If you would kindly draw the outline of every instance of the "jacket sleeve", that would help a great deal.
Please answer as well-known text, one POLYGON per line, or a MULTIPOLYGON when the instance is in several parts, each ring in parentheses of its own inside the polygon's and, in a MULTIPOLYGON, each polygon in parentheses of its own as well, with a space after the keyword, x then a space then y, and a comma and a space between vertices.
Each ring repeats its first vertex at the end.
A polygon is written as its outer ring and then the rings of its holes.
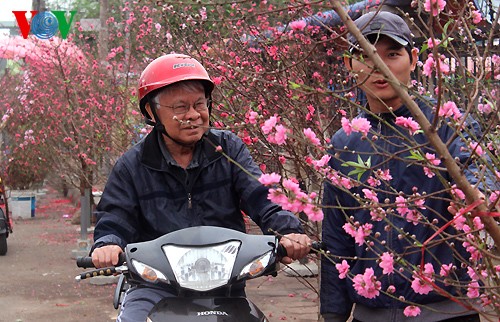
POLYGON ((350 281, 348 277, 344 279, 339 279, 339 272, 334 265, 342 261, 338 256, 352 257, 355 255, 354 244, 354 240, 344 231, 343 226, 346 222, 345 215, 336 205, 338 205, 337 198, 342 198, 342 192, 329 183, 325 183, 324 187, 323 210, 325 215, 322 225, 322 239, 331 255, 322 256, 321 269, 320 305, 320 311, 326 321, 346 321, 349 317, 353 304, 348 294, 347 285, 350 281))
POLYGON ((139 227, 138 217, 140 210, 138 203, 138 198, 134 187, 132 183, 133 181, 130 173, 120 158, 112 170, 107 182, 100 201, 96 210, 97 222, 94 232, 94 245, 92 250, 105 245, 114 244, 124 248, 128 243, 136 241, 138 233, 136 227, 139 227))
MULTIPOLYGON (((479 123, 471 117, 469 115, 464 123, 464 129, 460 135, 455 136, 455 130, 448 126, 444 126, 442 129, 441 138, 444 142, 448 142, 451 138, 455 137, 451 142, 449 145, 449 151, 453 158, 457 159, 459 163, 463 168, 468 181, 473 185, 478 184, 478 188, 482 191, 492 190, 496 190, 500 189, 500 185, 495 174, 491 169, 487 169, 483 172, 480 171, 474 157, 471 158, 471 149, 467 144, 468 140, 475 142, 482 140, 484 140, 479 123), (481 174, 481 176, 477 176, 477 174, 481 174)), ((482 160, 481 164, 492 164, 492 162, 482 160)), ((479 157, 488 159, 490 158, 485 154, 479 157)))
POLYGON ((269 190, 257 180, 261 174, 260 169, 253 160, 245 144, 235 135, 231 134, 230 141, 230 145, 227 152, 234 161, 233 170, 233 183, 241 198, 240 203, 241 210, 243 211, 260 227, 264 234, 273 234, 273 231, 281 234, 296 233, 303 233, 303 229, 299 220, 293 213, 284 210, 279 206, 268 199, 269 190))

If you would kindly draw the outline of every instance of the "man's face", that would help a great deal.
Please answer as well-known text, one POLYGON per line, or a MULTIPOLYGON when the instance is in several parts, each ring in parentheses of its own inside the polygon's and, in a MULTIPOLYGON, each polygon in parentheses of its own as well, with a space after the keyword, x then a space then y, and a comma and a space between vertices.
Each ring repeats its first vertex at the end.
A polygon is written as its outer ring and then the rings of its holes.
POLYGON ((175 140, 188 145, 194 144, 202 138, 203 134, 207 131, 209 123, 209 111, 207 107, 207 100, 204 90, 187 90, 184 88, 175 88, 164 94, 160 93, 157 99, 157 102, 159 107, 156 111, 161 122, 165 127, 168 134, 175 140))
MULTIPOLYGON (((378 113, 387 111, 386 105, 395 109, 399 108, 403 104, 390 84, 381 73, 372 69, 373 64, 367 56, 362 56, 358 53, 354 53, 350 64, 346 59, 346 65, 353 73, 358 75, 357 82, 366 95, 372 112, 378 113)), ((417 54, 416 50, 412 50, 412 62, 406 49, 388 37, 382 35, 376 43, 375 47, 379 55, 394 75, 403 85, 408 85, 411 78, 411 73, 415 68, 417 60, 417 54)))

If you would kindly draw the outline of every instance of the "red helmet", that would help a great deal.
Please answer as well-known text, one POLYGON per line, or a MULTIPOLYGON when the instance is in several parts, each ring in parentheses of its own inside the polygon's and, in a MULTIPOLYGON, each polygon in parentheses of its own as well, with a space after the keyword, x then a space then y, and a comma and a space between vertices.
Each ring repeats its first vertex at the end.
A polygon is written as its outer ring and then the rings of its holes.
POLYGON ((147 101, 146 96, 156 90, 174 83, 189 80, 202 80, 206 91, 209 96, 214 88, 214 84, 203 66, 195 59, 189 56, 181 54, 168 54, 155 59, 145 68, 140 77, 139 82, 138 95, 141 111, 144 116, 149 119, 150 117, 144 108, 147 101))

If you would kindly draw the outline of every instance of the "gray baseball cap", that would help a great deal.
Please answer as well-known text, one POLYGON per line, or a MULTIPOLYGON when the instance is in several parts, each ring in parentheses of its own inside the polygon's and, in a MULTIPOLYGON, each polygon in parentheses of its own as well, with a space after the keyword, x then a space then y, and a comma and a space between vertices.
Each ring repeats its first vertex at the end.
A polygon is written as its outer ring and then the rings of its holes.
MULTIPOLYGON (((370 12, 363 15, 354 21, 355 25, 359 28, 365 37, 376 34, 383 35, 389 37, 398 43, 405 47, 413 47, 413 42, 411 32, 406 22, 399 16, 393 13, 385 11, 380 11, 378 12, 370 12)), ((358 46, 358 42, 352 34, 349 34, 348 39, 350 43, 350 50, 352 50, 354 46, 358 46)))

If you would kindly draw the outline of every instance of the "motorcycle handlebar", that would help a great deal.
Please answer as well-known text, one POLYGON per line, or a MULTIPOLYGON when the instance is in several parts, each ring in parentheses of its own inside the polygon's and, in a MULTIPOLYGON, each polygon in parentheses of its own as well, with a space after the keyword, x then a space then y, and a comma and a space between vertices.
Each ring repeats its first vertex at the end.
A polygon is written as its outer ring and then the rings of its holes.
MULTIPOLYGON (((96 268, 92 261, 92 257, 89 256, 77 257, 76 263, 77 267, 84 268, 96 268)), ((312 254, 323 251, 326 251, 326 247, 323 242, 319 241, 313 241, 311 245, 310 254, 312 254)), ((277 254, 278 258, 282 258, 287 256, 287 252, 285 247, 278 243, 277 254)), ((122 265, 126 260, 125 253, 120 253, 119 258, 118 264, 116 266, 122 265)))

